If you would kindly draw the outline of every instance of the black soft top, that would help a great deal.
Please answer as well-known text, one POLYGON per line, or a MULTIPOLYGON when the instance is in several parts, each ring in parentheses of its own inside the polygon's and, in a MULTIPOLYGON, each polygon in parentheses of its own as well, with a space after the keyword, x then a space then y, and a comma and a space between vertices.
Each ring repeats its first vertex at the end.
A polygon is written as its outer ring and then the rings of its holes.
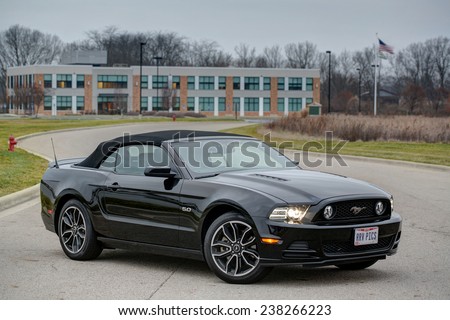
POLYGON ((242 135, 228 133, 207 131, 177 130, 168 130, 164 131, 152 132, 133 135, 125 135, 100 143, 94 151, 89 156, 76 165, 85 167, 98 168, 104 159, 106 157, 113 153, 116 149, 126 145, 144 144, 149 145, 155 145, 160 146, 165 141, 190 138, 194 139, 200 137, 219 137, 223 136, 240 137, 247 137, 242 135))

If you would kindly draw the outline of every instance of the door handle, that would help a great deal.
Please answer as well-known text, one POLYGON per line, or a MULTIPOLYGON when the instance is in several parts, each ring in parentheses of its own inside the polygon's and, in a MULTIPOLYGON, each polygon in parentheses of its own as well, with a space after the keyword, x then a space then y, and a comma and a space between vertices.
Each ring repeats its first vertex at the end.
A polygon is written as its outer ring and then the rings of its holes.
POLYGON ((109 186, 107 186, 107 189, 111 191, 115 191, 119 188, 120 188, 119 184, 116 182, 113 183, 109 186))

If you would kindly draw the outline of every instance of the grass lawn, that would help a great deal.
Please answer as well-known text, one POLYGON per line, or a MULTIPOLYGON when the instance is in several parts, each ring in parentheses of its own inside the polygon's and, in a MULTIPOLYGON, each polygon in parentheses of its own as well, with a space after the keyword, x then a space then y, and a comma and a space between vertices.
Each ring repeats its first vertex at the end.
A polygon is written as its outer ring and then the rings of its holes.
MULTIPOLYGON (((395 142, 397 141, 387 142, 380 142, 376 141, 366 142, 357 141, 355 142, 348 142, 339 152, 339 154, 381 158, 387 159, 400 160, 424 163, 440 165, 450 166, 450 144, 438 143, 395 142)), ((285 141, 289 141, 293 142, 293 149, 303 150, 306 143, 310 141, 316 141, 325 146, 325 138, 306 138, 295 139, 295 135, 291 133, 276 132, 272 132, 270 139, 278 144, 285 141)), ((261 125, 253 125, 226 130, 226 132, 234 133, 252 136, 257 138, 262 139, 264 134, 270 131, 261 125)), ((312 149, 309 151, 320 152, 325 152, 325 147, 318 149, 312 149)), ((333 146, 339 143, 339 139, 334 138, 333 146)))
MULTIPOLYGON (((11 133, 15 138, 29 134, 62 129, 85 127, 93 127, 105 125, 113 125, 127 123, 160 122, 169 122, 173 119, 162 117, 144 117, 141 119, 135 117, 127 119, 91 119, 87 120, 79 119, 39 119, 23 118, 0 120, 0 197, 31 186, 39 182, 48 164, 46 160, 28 153, 23 150, 16 148, 15 152, 8 152, 8 138, 11 133)), ((216 121, 233 120, 232 118, 178 118, 177 121, 216 121)))

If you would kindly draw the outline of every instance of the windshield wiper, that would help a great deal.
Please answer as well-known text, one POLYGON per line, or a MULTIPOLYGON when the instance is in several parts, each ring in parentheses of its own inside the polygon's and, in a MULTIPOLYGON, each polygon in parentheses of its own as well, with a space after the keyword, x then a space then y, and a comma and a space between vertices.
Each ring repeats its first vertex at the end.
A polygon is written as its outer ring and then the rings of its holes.
POLYGON ((194 178, 196 179, 200 179, 212 177, 218 176, 220 173, 215 173, 213 174, 205 175, 194 178))

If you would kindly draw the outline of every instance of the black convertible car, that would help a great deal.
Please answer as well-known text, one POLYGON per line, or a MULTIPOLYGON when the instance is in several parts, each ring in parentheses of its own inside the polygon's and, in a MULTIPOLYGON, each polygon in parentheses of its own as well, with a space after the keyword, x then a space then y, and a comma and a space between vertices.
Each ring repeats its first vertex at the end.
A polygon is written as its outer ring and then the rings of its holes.
POLYGON ((397 252, 401 234, 401 217, 393 211, 393 197, 376 187, 364 182, 341 176, 304 170, 274 149, 254 138, 224 133, 182 130, 157 132, 135 135, 127 135, 101 143, 87 158, 56 161, 50 164, 41 181, 42 218, 46 228, 58 235, 63 250, 70 259, 83 260, 96 258, 104 249, 116 248, 145 250, 152 253, 204 260, 218 277, 230 283, 250 283, 262 279, 274 266, 287 265, 319 266, 334 265, 343 269, 363 269, 397 252))

